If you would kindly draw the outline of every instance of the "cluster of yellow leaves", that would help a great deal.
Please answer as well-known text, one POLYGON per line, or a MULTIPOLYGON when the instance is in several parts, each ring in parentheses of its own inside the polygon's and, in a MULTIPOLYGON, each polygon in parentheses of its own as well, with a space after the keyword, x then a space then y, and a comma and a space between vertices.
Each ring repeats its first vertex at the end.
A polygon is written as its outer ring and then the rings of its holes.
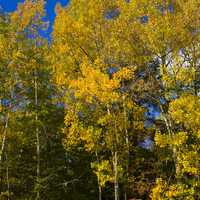
POLYGON ((99 117, 98 121, 96 122, 99 124, 103 126, 107 125, 112 119, 113 118, 112 115, 108 114, 106 114, 104 115, 99 117))
POLYGON ((151 198, 153 200, 163 200, 163 193, 166 188, 167 184, 165 181, 160 178, 156 179, 156 186, 152 189, 151 198))
POLYGON ((5 43, 5 39, 1 33, 0 35, 0 56, 1 58, 5 56, 6 55, 5 52, 6 54, 5 50, 6 44, 5 43))
MULTIPOLYGON (((113 169, 112 165, 109 160, 103 160, 99 162, 95 162, 91 163, 91 167, 93 168, 95 174, 97 175, 100 184, 103 188, 105 186, 106 182, 114 182, 114 176, 113 169)), ((118 174, 119 178, 122 178, 123 176, 124 169, 123 171, 123 169, 119 164, 118 169, 118 174)))
POLYGON ((176 123, 180 123, 184 124, 186 128, 191 129, 195 132, 192 134, 198 134, 198 131, 200 127, 200 98, 191 94, 183 94, 182 96, 175 100, 170 104, 170 109, 169 107, 170 114, 175 121, 176 123))
POLYGON ((34 0, 26 0, 23 4, 19 4, 17 10, 11 14, 11 20, 12 24, 16 27, 18 31, 22 31, 23 30, 27 27, 33 23, 33 21, 38 22, 40 22, 41 16, 45 15, 44 14, 44 1, 42 0, 32 1, 34 0))
POLYGON ((93 168, 94 172, 97 176, 100 184, 102 187, 105 186, 106 182, 111 181, 113 179, 112 164, 111 166, 110 161, 106 160, 102 160, 100 163, 96 162, 91 163, 91 167, 93 168))
POLYGON ((90 126, 86 129, 86 127, 82 133, 81 132, 80 139, 84 142, 85 150, 89 152, 95 151, 98 148, 102 130, 100 129, 95 129, 94 127, 90 126))
POLYGON ((181 174, 188 173, 191 175, 198 175, 200 172, 200 162, 199 153, 200 147, 197 145, 193 145, 191 149, 189 150, 185 149, 184 152, 179 153, 179 164, 181 165, 180 172, 181 174))
POLYGON ((195 69, 190 67, 180 66, 174 65, 167 68, 166 66, 165 66, 161 68, 161 73, 163 82, 167 88, 174 88, 178 85, 182 84, 183 85, 190 85, 194 82, 195 78, 195 69))
POLYGON ((176 184, 178 185, 173 185, 169 186, 168 190, 166 192, 166 197, 167 199, 171 199, 172 200, 176 198, 180 198, 184 197, 184 199, 188 200, 192 199, 190 200, 195 200, 194 195, 193 197, 194 193, 195 195, 194 188, 190 188, 186 185, 176 184))
POLYGON ((104 73, 97 68, 96 70, 93 66, 93 65, 86 61, 81 64, 81 69, 82 77, 81 77, 76 80, 71 81, 70 88, 75 90, 75 96, 78 98, 84 98, 87 102, 91 103, 96 99, 100 101, 101 102, 108 103, 113 102, 118 100, 119 96, 117 92, 116 91, 119 87, 119 81, 114 79, 110 79, 108 74, 104 73))
POLYGON ((65 134, 65 138, 63 141, 65 148, 69 150, 81 144, 84 149, 89 152, 94 152, 98 149, 100 145, 100 141, 102 133, 102 132, 101 128, 98 128, 94 126, 86 125, 81 121, 80 116, 83 114, 87 114, 88 111, 83 109, 85 108, 79 103, 77 103, 73 106, 69 106, 65 116, 65 120, 64 122, 66 126, 63 130, 64 134, 65 134))
MULTIPOLYGON (((191 187, 187 186, 189 185, 182 184, 178 184, 168 185, 166 181, 165 182, 162 178, 158 178, 157 180, 156 178, 156 185, 153 189, 151 195, 151 199, 154 200, 161 200, 165 199, 172 200, 177 199, 181 198, 180 199, 184 198, 186 200, 196 200, 194 197, 195 191, 194 187, 198 186, 199 185, 195 185, 191 187)), ((198 182, 197 184, 199 184, 198 182)))
POLYGON ((72 123, 68 129, 63 129, 63 131, 65 135, 65 139, 63 140, 63 144, 66 150, 69 150, 78 145, 81 144, 80 136, 81 132, 82 130, 83 132, 83 127, 81 127, 81 124, 77 123, 73 123, 73 125, 72 123))
MULTIPOLYGON (((195 28, 199 26, 199 19, 197 16, 199 12, 199 4, 200 4, 198 0, 191 0, 183 3, 183 0, 177 0, 172 2, 174 7, 173 11, 165 10, 159 10, 157 5, 163 5, 163 1, 159 1, 155 0, 156 1, 151 1, 151 5, 148 5, 144 11, 149 17, 149 22, 144 26, 140 28, 143 29, 143 33, 141 37, 146 41, 147 45, 152 51, 157 53, 157 55, 162 55, 166 53, 166 47, 169 46, 174 50, 178 50, 184 45, 190 43, 193 36, 191 31, 191 27, 195 28), (195 17, 188 17, 193 16, 195 17)), ((170 5, 171 1, 165 1, 165 9, 170 5)))
POLYGON ((155 140, 156 144, 160 146, 162 148, 170 145, 179 146, 183 145, 186 141, 187 141, 188 137, 186 132, 179 132, 173 135, 161 134, 160 132, 156 132, 155 136, 155 140))
POLYGON ((134 73, 134 67, 125 67, 123 68, 117 72, 113 74, 114 79, 116 79, 120 81, 125 80, 129 80, 133 79, 134 73))
POLYGON ((74 147, 81 143, 80 137, 81 133, 84 129, 80 122, 79 123, 78 116, 76 114, 76 110, 72 109, 69 109, 65 116, 64 122, 65 124, 68 128, 64 128, 63 130, 63 134, 64 132, 66 138, 63 140, 63 144, 66 149, 69 149, 74 147))

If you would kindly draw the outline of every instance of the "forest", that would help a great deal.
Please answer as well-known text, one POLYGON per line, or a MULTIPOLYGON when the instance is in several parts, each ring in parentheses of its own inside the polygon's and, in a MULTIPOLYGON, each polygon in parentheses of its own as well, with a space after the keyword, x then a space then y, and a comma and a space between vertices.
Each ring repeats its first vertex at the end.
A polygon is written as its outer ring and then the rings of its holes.
POLYGON ((55 8, 56 17, 52 27, 51 40, 47 39, 42 33, 48 28, 49 23, 44 20, 46 0, 26 0, 18 4, 17 10, 8 13, 0 9, 0 200, 200 200, 200 0, 72 0, 64 7, 58 3, 55 8))

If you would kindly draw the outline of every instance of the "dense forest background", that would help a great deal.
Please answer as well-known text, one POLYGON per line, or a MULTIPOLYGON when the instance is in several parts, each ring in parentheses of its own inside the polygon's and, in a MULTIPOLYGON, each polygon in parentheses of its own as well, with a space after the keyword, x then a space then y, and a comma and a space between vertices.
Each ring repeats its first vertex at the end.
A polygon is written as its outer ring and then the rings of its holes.
POLYGON ((96 200, 132 200, 137 199, 168 200, 200 200, 200 194, 200 9, 200 0, 71 0, 65 8, 58 4, 55 8, 56 15, 51 40, 44 38, 42 32, 48 29, 48 23, 44 20, 45 12, 45 0, 25 0, 15 11, 10 13, 0 12, 0 200, 96 200))

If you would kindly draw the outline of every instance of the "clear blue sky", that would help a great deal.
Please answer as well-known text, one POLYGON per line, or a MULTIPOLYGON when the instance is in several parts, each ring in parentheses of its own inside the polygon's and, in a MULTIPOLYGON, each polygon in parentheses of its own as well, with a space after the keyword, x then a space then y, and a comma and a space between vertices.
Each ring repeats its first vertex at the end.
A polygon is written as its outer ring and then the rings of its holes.
MULTIPOLYGON (((47 32, 46 33, 42 33, 43 36, 48 38, 49 40, 50 38, 50 34, 52 30, 52 25, 55 17, 54 8, 57 2, 61 3, 62 6, 68 5, 67 4, 69 0, 46 0, 46 9, 47 17, 46 15, 45 20, 50 21, 50 26, 47 32)), ((17 3, 25 1, 23 0, 0 0, 0 5, 3 9, 3 10, 7 12, 11 12, 15 10, 17 6, 17 3)))

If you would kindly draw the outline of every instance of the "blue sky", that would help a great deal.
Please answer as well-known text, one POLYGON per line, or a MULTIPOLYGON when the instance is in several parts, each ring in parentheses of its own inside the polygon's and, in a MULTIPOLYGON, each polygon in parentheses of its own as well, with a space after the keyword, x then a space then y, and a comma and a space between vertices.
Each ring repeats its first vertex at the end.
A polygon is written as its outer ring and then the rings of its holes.
MULTIPOLYGON (((62 6, 68 5, 67 4, 69 0, 46 0, 46 12, 47 14, 45 18, 47 19, 44 19, 50 22, 50 26, 46 33, 42 33, 43 36, 48 38, 49 40, 50 38, 50 34, 52 30, 52 26, 55 16, 54 10, 56 3, 60 2, 62 6)), ((3 9, 3 10, 7 12, 11 12, 15 10, 17 6, 17 3, 25 1, 23 0, 0 0, 0 5, 3 9)))

